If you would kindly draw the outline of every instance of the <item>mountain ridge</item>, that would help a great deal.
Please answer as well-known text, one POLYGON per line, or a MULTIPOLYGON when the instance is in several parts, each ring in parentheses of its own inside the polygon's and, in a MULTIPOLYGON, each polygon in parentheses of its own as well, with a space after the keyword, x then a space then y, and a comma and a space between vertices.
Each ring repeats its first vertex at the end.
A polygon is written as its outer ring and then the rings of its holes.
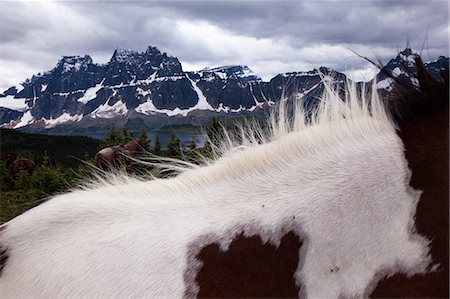
MULTIPOLYGON (((129 122, 156 125, 154 121, 183 122, 183 118, 188 123, 217 116, 229 116, 233 114, 252 113, 263 111, 283 98, 290 97, 295 93, 302 97, 305 105, 313 105, 323 90, 321 81, 322 77, 329 78, 335 84, 344 86, 349 79, 344 74, 324 66, 310 71, 282 73, 265 82, 246 65, 232 65, 202 69, 198 71, 184 72, 178 58, 162 53, 158 48, 150 46, 143 53, 119 48, 115 50, 110 60, 104 64, 95 64, 89 55, 62 56, 53 69, 25 80, 21 88, 11 87, 0 94, 0 127, 20 128, 38 131, 55 128, 62 125, 93 129, 97 123, 129 122)), ((385 65, 394 75, 405 76, 414 68, 413 61, 414 54, 408 47, 385 65)), ((381 72, 377 75, 378 89, 384 92, 391 92, 392 79, 385 77, 381 72)), ((441 57, 437 60, 427 64, 437 77, 444 64, 449 62, 447 57, 441 57)))

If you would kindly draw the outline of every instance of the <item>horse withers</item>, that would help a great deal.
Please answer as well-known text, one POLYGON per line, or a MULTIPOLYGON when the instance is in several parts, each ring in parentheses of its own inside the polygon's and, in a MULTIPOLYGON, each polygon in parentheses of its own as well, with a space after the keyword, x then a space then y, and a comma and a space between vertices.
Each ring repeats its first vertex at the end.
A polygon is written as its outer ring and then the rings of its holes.
POLYGON ((148 298, 201 297, 299 297, 318 298, 361 297, 448 297, 448 82, 430 81, 418 60, 418 87, 408 86, 399 91, 397 102, 387 102, 387 110, 374 88, 370 95, 359 94, 354 86, 346 90, 346 102, 326 81, 323 99, 314 116, 306 120, 300 104, 293 119, 281 113, 270 122, 267 130, 253 126, 235 139, 227 133, 220 150, 220 158, 200 166, 191 165, 174 178, 145 181, 123 175, 111 174, 110 178, 54 198, 14 219, 0 227, 0 294, 6 298, 35 297, 45 298, 64 297, 144 297, 148 298))

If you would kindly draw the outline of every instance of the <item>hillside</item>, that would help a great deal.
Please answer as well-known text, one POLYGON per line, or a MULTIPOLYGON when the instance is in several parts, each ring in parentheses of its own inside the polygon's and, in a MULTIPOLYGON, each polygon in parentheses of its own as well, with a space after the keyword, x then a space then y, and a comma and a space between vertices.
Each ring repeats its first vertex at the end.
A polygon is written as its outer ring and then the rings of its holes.
POLYGON ((57 136, 38 134, 30 134, 8 129, 0 129, 1 149, 1 159, 4 160, 7 154, 11 152, 21 156, 33 159, 37 164, 41 163, 45 154, 49 155, 50 163, 53 164, 60 163, 67 167, 72 167, 76 166, 80 163, 79 159, 85 159, 86 156, 91 157, 95 154, 98 148, 100 141, 92 138, 79 136, 57 136))

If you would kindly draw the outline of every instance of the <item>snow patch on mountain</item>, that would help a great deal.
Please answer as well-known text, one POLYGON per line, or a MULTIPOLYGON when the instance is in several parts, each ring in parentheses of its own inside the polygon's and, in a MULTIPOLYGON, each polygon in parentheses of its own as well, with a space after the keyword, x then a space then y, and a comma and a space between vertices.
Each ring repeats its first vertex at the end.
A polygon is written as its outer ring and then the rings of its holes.
POLYGON ((254 106, 248 109, 240 105, 239 109, 232 109, 228 106, 224 106, 222 102, 217 109, 211 108, 206 109, 203 105, 203 109, 199 108, 203 104, 197 104, 196 106, 185 109, 176 108, 172 110, 166 109, 158 109, 153 103, 150 99, 146 102, 141 104, 135 108, 136 112, 146 115, 150 115, 158 113, 165 114, 169 116, 173 116, 180 115, 184 117, 188 115, 191 112, 197 110, 209 110, 218 112, 233 113, 238 113, 242 111, 253 111, 260 106, 254 106))
POLYGON ((264 105, 264 103, 263 102, 259 102, 256 97, 253 90, 253 85, 251 84, 249 85, 250 93, 255 103, 255 106, 252 107, 248 110, 252 111, 258 107, 260 107, 264 105))
MULTIPOLYGON (((407 63, 408 67, 412 67, 415 63, 415 55, 413 54, 408 55, 406 54, 400 53, 399 55, 401 59, 407 63)), ((408 51, 404 51, 405 53, 408 51)))
POLYGON ((238 113, 247 109, 241 105, 240 104, 238 109, 231 109, 231 112, 236 113, 238 113))
POLYGON ((151 115, 157 113, 165 114, 169 116, 174 116, 178 115, 187 116, 188 113, 194 110, 195 109, 190 108, 186 109, 181 109, 177 107, 176 108, 172 110, 166 109, 159 109, 153 104, 152 100, 148 99, 147 102, 141 104, 137 107, 135 108, 136 112, 146 115, 151 115))
POLYGON ((128 112, 127 106, 120 100, 111 106, 109 104, 109 99, 107 102, 101 105, 97 108, 90 114, 91 118, 104 118, 108 119, 113 118, 119 116, 123 116, 127 114, 128 112))
POLYGON ((392 74, 396 77, 400 76, 403 72, 404 73, 399 67, 396 67, 392 72, 392 74))
POLYGON ((136 90, 136 94, 145 97, 151 94, 151 90, 150 89, 146 90, 142 89, 141 87, 137 87, 136 90))
POLYGON ((97 97, 97 93, 103 86, 105 80, 104 78, 101 82, 93 87, 87 89, 82 97, 77 100, 79 102, 86 104, 97 97))
POLYGON ((47 125, 44 127, 48 128, 51 128, 56 126, 56 125, 70 121, 80 121, 83 117, 83 115, 70 115, 70 114, 66 112, 57 118, 53 119, 48 119, 42 118, 44 122, 47 125))
POLYGON ((214 110, 212 106, 208 103, 206 98, 203 93, 197 85, 197 83, 195 82, 187 76, 186 76, 189 81, 191 82, 193 89, 196 93, 198 97, 198 102, 193 108, 201 110, 214 110))
POLYGON ((228 113, 230 111, 230 107, 226 106, 223 105, 223 103, 219 103, 219 107, 215 110, 218 112, 223 112, 228 113))
POLYGON ((199 74, 203 80, 211 82, 215 79, 215 75, 222 80, 227 80, 233 78, 240 79, 247 83, 252 82, 259 82, 263 80, 253 72, 248 66, 244 65, 230 65, 226 66, 222 66, 213 68, 205 68, 200 71, 193 73, 199 74))
POLYGON ((173 81, 173 82, 184 79, 186 77, 183 75, 181 76, 168 76, 155 78, 154 81, 158 82, 169 81, 173 81))
POLYGON ((285 78, 298 77, 310 77, 317 76, 318 74, 317 70, 313 70, 315 71, 301 72, 292 72, 282 73, 281 76, 285 78))
POLYGON ((63 56, 60 60, 58 64, 59 65, 63 64, 62 65, 62 74, 74 71, 80 71, 82 67, 84 69, 86 68, 88 64, 92 63, 92 60, 90 56, 86 55, 84 57, 80 56, 63 56))
MULTIPOLYGON (((303 91, 297 95, 297 98, 300 99, 307 95, 309 93, 320 85, 322 84, 321 80, 320 82, 314 85, 310 88, 306 90, 303 91)), ((333 79, 331 77, 327 76, 325 76, 323 80, 327 82, 333 82, 333 79)))
POLYGON ((32 115, 30 110, 29 110, 25 112, 18 123, 14 126, 14 130, 15 129, 26 126, 34 121, 34 119, 32 115))
POLYGON ((377 83, 377 89, 384 89, 388 91, 391 91, 392 89, 392 85, 394 82, 395 81, 391 78, 387 78, 378 82, 377 83))
MULTIPOLYGON (((144 103, 135 108, 135 111, 142 114, 147 115, 158 113, 167 114, 165 115, 172 116, 178 115, 187 116, 191 112, 195 110, 206 110, 215 111, 213 107, 209 104, 205 96, 195 81, 191 79, 187 76, 183 76, 182 78, 177 78, 177 80, 186 78, 191 82, 192 88, 196 93, 198 98, 198 102, 194 106, 187 109, 181 109, 177 107, 173 110, 165 109, 158 109, 153 103, 151 99, 149 99, 144 103)), ((141 88, 137 88, 137 93, 143 96, 146 96, 152 93, 148 90, 142 90, 141 88)), ((171 81, 172 77, 165 78, 171 81)), ((157 79, 153 78, 153 80, 158 80, 157 79)))
POLYGON ((6 108, 22 112, 28 109, 28 104, 27 106, 26 101, 28 99, 22 98, 14 98, 14 96, 10 95, 9 95, 5 97, 0 97, 0 107, 6 108))
POLYGON ((157 113, 165 114, 169 116, 173 116, 180 115, 185 117, 186 116, 191 112, 195 110, 210 110, 214 111, 214 110, 211 106, 211 109, 205 109, 204 105, 200 104, 202 108, 199 108, 198 104, 198 102, 196 106, 191 107, 187 109, 181 109, 177 107, 176 108, 172 110, 166 109, 158 109, 153 103, 151 99, 148 99, 147 102, 141 104, 137 107, 135 108, 136 112, 146 115, 151 115, 157 113))

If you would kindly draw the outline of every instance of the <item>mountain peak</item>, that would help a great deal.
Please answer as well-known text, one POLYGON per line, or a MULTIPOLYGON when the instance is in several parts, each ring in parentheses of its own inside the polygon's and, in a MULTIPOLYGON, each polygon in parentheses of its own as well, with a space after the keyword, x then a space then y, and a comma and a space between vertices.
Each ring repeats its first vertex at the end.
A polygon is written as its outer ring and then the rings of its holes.
POLYGON ((414 53, 411 49, 412 48, 405 48, 405 50, 401 51, 397 56, 395 60, 404 62, 409 66, 407 67, 412 67, 415 63, 415 57, 419 54, 414 53))
POLYGON ((261 78, 254 73, 248 66, 244 65, 225 65, 227 66, 222 66, 211 68, 205 68, 199 72, 206 73, 213 73, 219 77, 220 79, 225 80, 229 78, 240 79, 246 82, 261 81, 261 78))
POLYGON ((170 58, 176 58, 174 57, 169 57, 166 53, 162 53, 157 47, 149 46, 144 52, 140 52, 122 48, 117 48, 114 52, 110 61, 111 62, 115 62, 131 64, 139 64, 143 62, 148 61, 158 60, 170 58))
POLYGON ((154 55, 157 54, 155 55, 159 55, 161 54, 160 50, 157 47, 149 46, 148 47, 145 52, 145 53, 154 55))
POLYGON ((86 68, 88 64, 92 64, 92 58, 88 55, 81 56, 77 55, 73 56, 62 56, 62 57, 58 62, 57 67, 62 67, 62 73, 66 73, 74 70, 78 71, 82 68, 86 68))
POLYGON ((112 57, 111 60, 112 61, 114 60, 118 62, 125 62, 129 61, 135 56, 139 53, 138 52, 122 48, 117 48, 114 52, 112 57))
POLYGON ((399 54, 402 54, 407 56, 412 55, 414 54, 411 48, 410 47, 406 47, 403 51, 399 52, 399 54))

